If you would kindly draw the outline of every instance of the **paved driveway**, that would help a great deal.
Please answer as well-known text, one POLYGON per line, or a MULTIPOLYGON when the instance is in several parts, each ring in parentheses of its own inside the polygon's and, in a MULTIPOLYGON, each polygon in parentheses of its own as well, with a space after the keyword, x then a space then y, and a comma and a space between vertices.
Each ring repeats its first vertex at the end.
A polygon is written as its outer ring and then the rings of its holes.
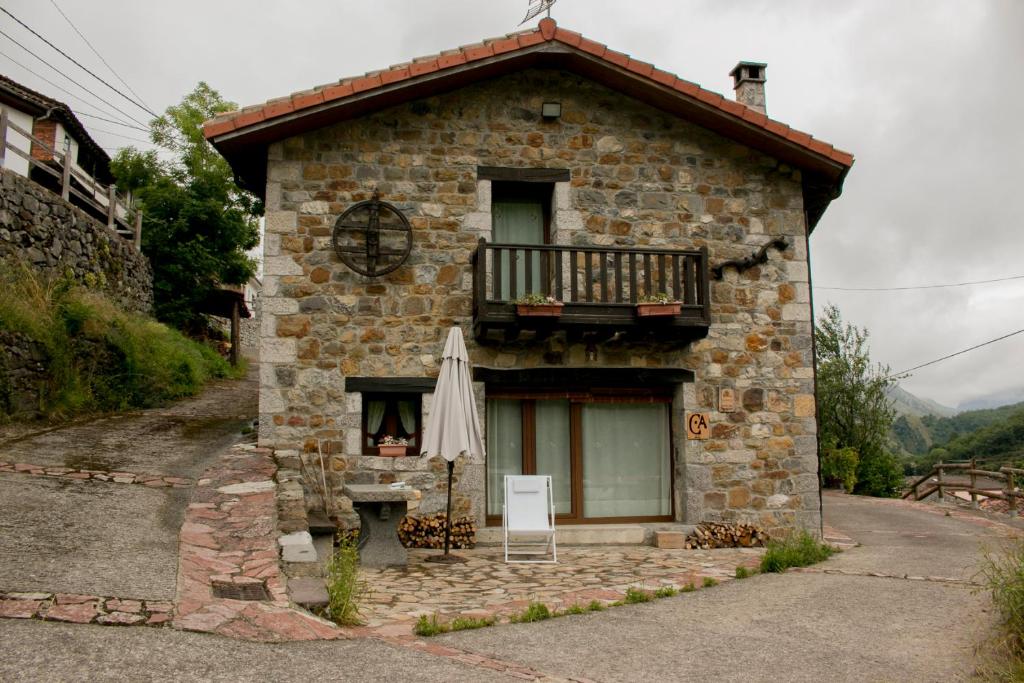
POLYGON ((1005 536, 990 528, 891 502, 826 494, 825 521, 862 544, 818 566, 817 571, 840 571, 848 573, 793 573, 761 576, 645 605, 625 607, 600 614, 566 618, 525 627, 513 625, 443 636, 440 641, 496 658, 510 659, 559 676, 582 676, 601 681, 918 681, 955 680, 971 673, 973 646, 992 626, 988 597, 968 584, 983 545, 1003 542, 1005 536), (878 577, 867 574, 949 577, 961 582, 878 577))
POLYGON ((198 397, 176 403, 171 407, 85 421, 55 429, 20 430, 9 427, 0 432, 0 462, 37 467, 37 473, 0 471, 0 591, 80 593, 166 601, 174 597, 177 571, 178 536, 193 481, 219 452, 242 437, 241 431, 257 414, 257 390, 254 371, 247 380, 215 382, 198 397), (118 474, 171 476, 178 486, 161 480, 146 483, 118 483, 118 474))

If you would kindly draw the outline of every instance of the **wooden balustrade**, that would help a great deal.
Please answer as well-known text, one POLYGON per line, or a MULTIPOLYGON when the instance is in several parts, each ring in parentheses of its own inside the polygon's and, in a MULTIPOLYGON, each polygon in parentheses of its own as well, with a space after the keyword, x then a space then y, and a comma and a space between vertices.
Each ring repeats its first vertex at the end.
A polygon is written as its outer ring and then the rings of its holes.
POLYGON ((964 491, 970 494, 972 507, 978 508, 978 495, 1007 501, 1011 515, 1017 515, 1017 498, 1024 498, 1024 494, 1016 484, 1018 477, 1024 476, 1024 469, 1002 466, 997 472, 978 468, 976 458, 969 461, 948 463, 937 462, 928 473, 911 483, 903 498, 919 501, 936 494, 939 499, 943 498, 946 491, 964 491), (983 477, 1003 482, 1000 490, 978 488, 977 477, 983 477), (944 475, 955 473, 969 477, 968 483, 947 480, 944 475))
POLYGON ((508 333, 524 329, 553 328, 576 329, 585 332, 613 331, 637 333, 641 328, 655 326, 664 334, 695 337, 706 333, 710 318, 708 259, 706 250, 680 250, 572 245, 549 245, 488 243, 481 238, 474 256, 474 316, 477 337, 483 339, 491 329, 503 329, 508 333), (557 319, 544 321, 522 319, 516 315, 515 301, 531 294, 549 297, 563 304, 563 311, 557 319), (680 312, 666 320, 637 320, 636 305, 647 298, 661 296, 680 303, 680 312))
POLYGON ((97 215, 105 217, 107 227, 126 239, 131 239, 136 249, 141 250, 142 212, 132 207, 126 197, 118 194, 115 185, 104 185, 75 165, 67 150, 57 150, 11 121, 6 108, 0 108, 0 168, 6 167, 7 153, 11 152, 27 161, 30 169, 35 168, 53 177, 59 186, 61 198, 97 215), (30 151, 26 152, 10 142, 7 137, 12 133, 19 135, 30 143, 30 151), (53 163, 37 159, 31 153, 31 146, 37 146, 50 153, 53 163))

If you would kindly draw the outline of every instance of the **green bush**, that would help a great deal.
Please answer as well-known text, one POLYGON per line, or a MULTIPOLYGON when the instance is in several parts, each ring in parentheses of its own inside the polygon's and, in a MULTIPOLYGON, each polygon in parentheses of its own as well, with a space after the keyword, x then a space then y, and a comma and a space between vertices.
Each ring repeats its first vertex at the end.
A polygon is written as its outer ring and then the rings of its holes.
POLYGON ((862 495, 881 497, 895 497, 899 495, 903 486, 903 469, 896 457, 886 452, 879 452, 869 457, 862 453, 858 464, 856 482, 854 489, 854 493, 862 495))
POLYGON ((327 586, 329 600, 328 611, 332 620, 341 625, 353 626, 360 624, 358 602, 367 587, 358 577, 359 556, 356 544, 350 541, 344 541, 339 545, 327 566, 328 579, 327 586))
POLYGON ((1000 618, 1001 632, 997 638, 990 639, 989 648, 979 667, 983 680, 1001 680, 1024 681, 1024 543, 1017 542, 995 551, 985 551, 980 571, 1000 618))
POLYGON ((821 471, 824 484, 829 487, 841 487, 848 493, 852 493, 857 482, 857 472, 859 456, 856 450, 852 448, 832 448, 825 450, 822 456, 821 471))
POLYGON ((819 541, 803 529, 781 540, 773 540, 769 542, 766 553, 762 558, 760 568, 761 572, 782 572, 789 568, 808 566, 826 560, 837 551, 832 547, 819 541))
POLYGON ((531 602, 523 612, 519 614, 512 615, 510 619, 513 623, 530 623, 549 619, 553 616, 550 610, 545 604, 537 602, 531 602))
POLYGON ((68 280, 47 281, 25 268, 0 263, 0 328, 21 333, 43 346, 48 382, 43 393, 41 410, 49 417, 65 418, 77 413, 153 407, 183 397, 196 394, 210 379, 241 375, 245 368, 233 368, 211 348, 188 339, 178 332, 144 316, 123 311, 103 295, 72 284, 68 280))

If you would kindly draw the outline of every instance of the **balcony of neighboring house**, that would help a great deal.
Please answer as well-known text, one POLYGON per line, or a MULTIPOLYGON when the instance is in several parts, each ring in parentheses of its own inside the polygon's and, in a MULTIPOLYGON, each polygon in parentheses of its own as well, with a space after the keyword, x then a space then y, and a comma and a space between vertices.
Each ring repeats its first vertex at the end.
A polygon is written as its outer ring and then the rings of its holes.
POLYGON ((706 336, 710 323, 708 255, 706 249, 689 250, 549 244, 488 243, 481 238, 473 257, 473 316, 475 336, 479 342, 541 338, 562 330, 574 338, 619 339, 653 339, 684 342, 706 336))

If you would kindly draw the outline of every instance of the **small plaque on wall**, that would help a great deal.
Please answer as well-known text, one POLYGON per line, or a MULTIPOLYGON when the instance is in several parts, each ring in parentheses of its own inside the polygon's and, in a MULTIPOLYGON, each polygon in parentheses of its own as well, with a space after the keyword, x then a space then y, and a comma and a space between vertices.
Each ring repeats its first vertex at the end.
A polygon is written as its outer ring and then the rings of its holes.
POLYGON ((725 413, 735 412, 736 394, 734 389, 722 387, 719 391, 719 411, 725 413))
POLYGON ((687 438, 702 440, 708 439, 710 434, 709 417, 707 413, 692 413, 687 416, 686 420, 687 438))

